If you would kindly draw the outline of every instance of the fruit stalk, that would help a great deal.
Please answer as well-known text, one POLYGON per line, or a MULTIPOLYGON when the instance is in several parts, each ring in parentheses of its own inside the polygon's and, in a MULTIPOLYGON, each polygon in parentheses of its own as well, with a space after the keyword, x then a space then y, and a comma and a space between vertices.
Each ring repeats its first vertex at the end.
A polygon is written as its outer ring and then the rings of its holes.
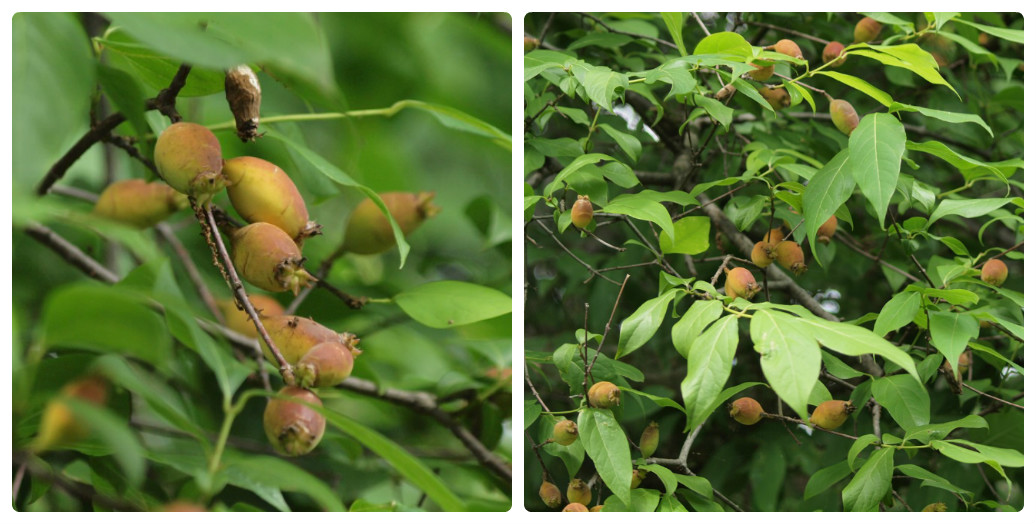
MULTIPOLYGON (((203 208, 197 211, 203 216, 199 216, 203 223, 203 228, 218 267, 225 268, 224 277, 230 287, 235 298, 245 310, 263 341, 277 361, 282 378, 287 385, 295 386, 295 377, 291 366, 287 363, 275 344, 274 344, 245 292, 244 287, 231 261, 218 229, 210 204, 205 204, 203 208)), ((262 351, 258 351, 257 357, 260 373, 263 379, 265 390, 271 390, 268 377, 265 370, 262 351)))

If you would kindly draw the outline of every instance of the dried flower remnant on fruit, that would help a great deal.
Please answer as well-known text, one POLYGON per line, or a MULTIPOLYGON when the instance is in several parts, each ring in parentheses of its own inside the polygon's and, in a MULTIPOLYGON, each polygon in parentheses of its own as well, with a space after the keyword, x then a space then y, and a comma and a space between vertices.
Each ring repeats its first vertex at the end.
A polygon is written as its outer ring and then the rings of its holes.
POLYGON ((593 207, 587 195, 579 195, 576 200, 571 209, 571 221, 573 225, 581 229, 586 228, 590 223, 594 215, 593 207))
POLYGON ((748 269, 738 267, 727 271, 724 289, 728 297, 740 297, 750 301, 761 289, 759 285, 752 274, 748 269))
POLYGON ((780 39, 773 47, 773 51, 798 59, 803 59, 802 53, 798 45, 793 41, 789 39, 780 39))
MULTIPOLYGON (((366 199, 359 204, 350 217, 346 229, 346 237, 345 244, 348 251, 359 254, 376 254, 384 252, 395 246, 395 240, 391 225, 380 209, 371 199, 366 199)), ((404 236, 409 234, 426 220, 435 216, 441 210, 431 202, 434 192, 409 193, 391 192, 379 195, 399 227, 404 236)))
POLYGON ((856 25, 854 29, 854 43, 868 42, 877 39, 882 29, 882 24, 870 17, 863 17, 856 25))
POLYGON ((837 229, 837 219, 835 216, 831 216, 828 220, 823 223, 818 229, 816 236, 816 240, 821 243, 829 243, 833 237, 837 229))
POLYGON ((745 425, 753 425, 760 421, 764 413, 765 413, 760 404, 754 399, 750 397, 742 397, 732 402, 729 407, 729 415, 738 422, 745 425))
POLYGON ((555 484, 551 483, 544 479, 539 489, 539 497, 548 508, 555 509, 561 507, 562 501, 562 495, 559 489, 555 484))
POLYGON ((305 239, 321 233, 321 226, 310 220, 306 204, 291 178, 275 164, 256 157, 242 156, 225 161, 223 172, 229 182, 227 192, 234 209, 249 223, 265 222, 280 228, 300 246, 305 239))
POLYGON ((336 341, 328 341, 315 345, 301 357, 295 367, 295 376, 299 387, 330 387, 338 384, 351 375, 354 364, 354 355, 347 347, 336 341))
POLYGON ((300 289, 309 286, 316 280, 302 266, 304 259, 295 241, 278 227, 264 222, 258 222, 235 230, 230 238, 233 248, 232 259, 235 267, 245 281, 265 291, 275 292, 292 291, 296 296, 300 289))
POLYGON ((163 182, 157 181, 149 183, 139 179, 130 179, 112 183, 100 194, 93 210, 93 214, 142 229, 152 227, 188 205, 187 197, 163 182))
POLYGON ((839 99, 835 99, 830 101, 830 114, 832 121, 837 129, 848 136, 851 135, 859 123, 859 117, 853 106, 849 102, 839 99))
POLYGON ((90 427, 75 414, 68 404, 68 400, 72 399, 100 406, 107 402, 109 390, 108 381, 101 376, 90 375, 73 381, 63 386, 57 395, 48 402, 41 417, 39 432, 29 446, 35 454, 72 443, 89 436, 90 427))
POLYGON ((195 198, 202 204, 211 201, 212 197, 227 185, 227 181, 222 172, 223 162, 221 146, 218 140, 210 130, 198 124, 186 122, 179 122, 171 125, 160 134, 156 142, 154 152, 154 160, 157 170, 166 183, 178 191, 195 198))
POLYGON ((823 48, 822 55, 822 61, 825 63, 830 63, 829 67, 836 68, 844 64, 847 58, 846 57, 838 58, 844 50, 845 46, 839 42, 835 41, 831 41, 823 48))
POLYGON ((855 406, 849 401, 832 400, 823 402, 816 407, 810 417, 809 422, 822 428, 832 430, 837 428, 843 424, 851 413, 855 410, 855 406))
POLYGON ((981 279, 988 284, 999 288, 1006 280, 1008 273, 1008 269, 1005 263, 998 259, 991 259, 983 264, 981 275, 981 279))
POLYGON ((252 69, 247 65, 238 65, 227 70, 225 77, 225 95, 235 119, 238 137, 244 142, 253 141, 260 136, 257 132, 260 117, 261 95, 261 88, 258 78, 252 69))
POLYGON ((578 430, 575 422, 567 419, 564 419, 557 422, 553 429, 553 441, 558 444, 564 446, 568 446, 575 442, 578 438, 578 430))
POLYGON ((588 399, 591 406, 597 408, 610 408, 619 405, 621 400, 621 390, 611 382, 603 381, 594 384, 588 391, 588 399))
POLYGON ((790 105, 790 97, 787 91, 782 87, 771 87, 767 86, 759 89, 759 92, 770 105, 776 111, 786 108, 790 105))
POLYGON ((585 505, 580 503, 573 502, 565 506, 562 512, 587 512, 589 511, 585 505))
POLYGON ((651 457, 657 449, 659 441, 659 424, 652 420, 642 433, 640 440, 639 447, 643 457, 646 459, 651 457))
POLYGON ((806 271, 807 267, 804 261, 804 255, 802 250, 798 243, 790 240, 786 240, 777 244, 774 250, 776 254, 776 261, 783 267, 796 275, 800 275, 806 271))
POLYGON ((585 510, 585 506, 590 503, 592 496, 591 490, 589 486, 579 478, 573 478, 568 485, 566 496, 570 503, 578 503, 584 506, 584 512, 585 510))
MULTIPOLYGON (((297 401, 278 398, 270 398, 264 412, 263 421, 264 430, 270 442, 278 453, 287 456, 300 456, 308 453, 317 446, 323 435, 326 423, 325 418, 313 409, 297 401)), ((285 395, 306 403, 323 406, 316 394, 302 388, 287 386, 280 390, 279 395, 285 395)))

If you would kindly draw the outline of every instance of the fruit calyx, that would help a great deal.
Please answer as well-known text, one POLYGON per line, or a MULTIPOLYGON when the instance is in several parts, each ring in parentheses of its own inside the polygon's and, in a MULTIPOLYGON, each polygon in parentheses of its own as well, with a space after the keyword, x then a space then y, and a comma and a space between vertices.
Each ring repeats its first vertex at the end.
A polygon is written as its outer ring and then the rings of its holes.
POLYGON ((299 360, 294 369, 297 385, 304 388, 315 387, 327 387, 334 386, 340 383, 351 374, 354 364, 354 354, 344 345, 335 341, 328 341, 315 345, 299 360))
POLYGON ((603 381, 594 384, 588 391, 588 399, 589 403, 592 407, 606 409, 619 405, 621 400, 621 390, 611 382, 603 381))
POLYGON ((308 273, 302 266, 305 260, 294 240, 278 227, 264 222, 257 222, 235 230, 231 236, 233 263, 243 279, 261 289, 272 292, 292 291, 296 296, 301 288, 311 286, 317 279, 308 273))
POLYGON ((320 399, 313 392, 293 386, 284 386, 277 395, 290 397, 292 399, 273 398, 269 399, 263 418, 264 430, 269 440, 279 454, 290 456, 299 456, 308 453, 317 446, 323 435, 326 423, 325 418, 317 412, 299 401, 322 406, 320 399))
POLYGON ((742 397, 730 403, 729 408, 729 415, 738 422, 745 425, 753 425, 761 420, 765 412, 759 403, 754 399, 750 397, 742 397))
POLYGON ((573 421, 566 419, 564 419, 557 422, 553 429, 553 441, 558 444, 564 446, 572 445, 578 438, 578 433, 577 424, 573 421))
POLYGON ((178 191, 198 200, 200 205, 211 201, 212 197, 226 186, 228 181, 222 173, 223 161, 220 143, 213 133, 207 128, 198 124, 187 122, 177 122, 165 129, 159 136, 156 142, 154 152, 154 161, 158 172, 169 185, 178 191))

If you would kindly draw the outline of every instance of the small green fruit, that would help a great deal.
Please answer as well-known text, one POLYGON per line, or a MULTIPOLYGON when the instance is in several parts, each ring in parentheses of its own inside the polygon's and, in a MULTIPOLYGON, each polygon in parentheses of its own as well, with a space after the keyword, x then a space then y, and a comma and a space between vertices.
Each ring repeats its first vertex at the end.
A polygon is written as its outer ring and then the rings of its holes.
POLYGON ((844 50, 845 46, 839 42, 835 41, 831 41, 823 48, 822 55, 822 61, 825 63, 830 63, 829 67, 836 68, 842 65, 846 61, 847 57, 838 58, 844 50))
POLYGON ((809 422, 823 428, 831 430, 835 429, 843 424, 855 409, 851 401, 846 401, 832 400, 823 402, 816 407, 810 417, 809 422))
MULTIPOLYGON (((323 435, 326 423, 325 418, 313 409, 297 401, 277 398, 270 398, 264 412, 263 421, 264 430, 269 440, 279 454, 290 456, 300 456, 308 453, 317 446, 323 435)), ((286 386, 280 390, 279 394, 288 396, 299 401, 322 406, 321 402, 317 396, 308 390, 291 386, 286 386)))
POLYGON ((869 17, 865 17, 856 24, 854 31, 854 43, 868 42, 877 39, 882 29, 882 24, 869 17))
POLYGON ((777 244, 774 250, 776 254, 776 261, 783 267, 796 275, 800 275, 806 271, 807 267, 804 262, 804 254, 799 244, 791 240, 786 240, 777 244))
POLYGON ((647 476, 647 472, 637 469, 633 469, 632 472, 630 488, 632 490, 637 488, 647 476))
POLYGON ((551 509, 556 509, 560 507, 562 503, 562 496, 558 487, 552 483, 551 483, 544 479, 539 490, 539 495, 544 504, 551 509))
POLYGON ((774 45, 773 50, 776 52, 781 53, 794 58, 801 59, 804 57, 798 45, 793 41, 789 39, 781 39, 774 45))
POLYGON ((310 286, 315 280, 302 266, 304 259, 298 246, 285 232, 276 226, 263 222, 259 222, 237 229, 232 235, 231 241, 233 248, 232 259, 235 267, 244 280, 266 291, 275 292, 292 291, 296 296, 301 288, 310 286))
POLYGON ((314 387, 331 387, 339 384, 351 374, 354 364, 354 355, 347 347, 336 341, 328 341, 315 345, 301 358, 295 366, 295 375, 298 385, 305 388, 314 387))
POLYGON ((591 489, 581 479, 573 478, 567 488, 567 498, 570 503, 578 503, 584 506, 582 511, 586 511, 585 506, 591 501, 592 496, 591 489))
POLYGON ((611 382, 603 381, 595 383, 588 391, 589 402, 592 407, 599 408, 610 408, 620 404, 621 396, 621 390, 611 382))
POLYGON ((154 151, 154 162, 159 173, 170 186, 180 192, 196 198, 203 205, 227 185, 227 180, 222 173, 223 161, 220 143, 213 133, 205 127, 195 123, 177 122, 165 129, 157 139, 154 151))
POLYGON ((751 255, 751 260, 757 267, 764 268, 770 265, 774 261, 771 257, 773 254, 772 246, 761 240, 754 245, 751 255))
POLYGON ((988 284, 999 288, 1006 280, 1008 273, 1008 269, 1005 263, 998 259, 991 259, 982 265, 981 279, 988 284))
POLYGON ((725 293, 730 297, 740 297, 750 301, 761 288, 757 283, 753 275, 748 269, 738 267, 728 271, 726 276, 725 287, 725 293))
POLYGON ((524 37, 523 45, 524 47, 524 51, 527 53, 539 47, 540 43, 538 39, 531 37, 524 37))
POLYGON ((291 178, 276 165, 260 158, 244 156, 231 159, 226 161, 223 172, 229 181, 228 195, 235 210, 249 223, 265 222, 280 228, 299 245, 307 238, 320 233, 321 226, 309 220, 309 215, 305 203, 291 178))
POLYGON ((561 512, 587 512, 589 511, 585 505, 580 503, 569 503, 561 512))
POLYGON ((177 211, 187 206, 187 197, 166 184, 158 181, 149 183, 139 179, 130 179, 112 183, 100 194, 93 210, 94 215, 100 216, 142 229, 151 227, 164 220, 177 211))
POLYGON ((657 422, 653 421, 644 429, 641 436, 639 447, 643 457, 646 459, 651 457, 657 449, 659 441, 659 426, 657 422))
POLYGON ((941 502, 932 503, 925 506, 921 511, 924 512, 946 512, 947 508, 946 504, 941 502))
POLYGON ((837 129, 847 135, 851 135, 859 123, 859 117, 852 105, 847 101, 839 99, 835 99, 830 102, 830 115, 833 122, 837 129))
POLYGON ((553 441, 563 446, 568 446, 575 442, 578 438, 578 432, 576 422, 566 419, 564 419, 557 422, 553 429, 553 441))
POLYGON ((790 97, 787 91, 782 87, 764 87, 759 89, 759 93, 763 96, 775 111, 778 111, 787 107, 790 105, 790 97))
POLYGON ((763 82, 771 78, 774 72, 774 63, 767 60, 762 60, 757 63, 750 63, 756 69, 747 73, 750 79, 760 82, 763 82))
MULTIPOLYGON (((372 200, 366 199, 359 204, 351 216, 346 228, 346 250, 359 254, 376 254, 384 252, 396 245, 391 226, 386 217, 372 200)), ((408 235, 426 220, 436 215, 441 209, 430 202, 435 194, 430 192, 414 193, 392 192, 379 195, 404 235, 408 235)))
POLYGON ((588 226, 593 218, 594 212, 592 204, 587 195, 579 195, 576 201, 571 208, 571 221, 574 226, 583 229, 588 226))
POLYGON ((754 399, 750 397, 743 397, 734 401, 730 404, 729 411, 730 416, 740 423, 746 425, 753 425, 760 421, 765 413, 760 404, 754 399))

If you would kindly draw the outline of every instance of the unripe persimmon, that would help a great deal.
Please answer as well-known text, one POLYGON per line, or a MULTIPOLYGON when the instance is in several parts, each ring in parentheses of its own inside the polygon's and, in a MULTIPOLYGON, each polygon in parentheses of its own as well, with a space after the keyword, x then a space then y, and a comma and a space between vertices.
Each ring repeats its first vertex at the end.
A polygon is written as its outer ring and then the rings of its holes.
MULTIPOLYGON (((387 251, 396 244, 390 223, 374 202, 368 198, 361 202, 351 215, 346 228, 346 250, 359 254, 375 254, 387 251)), ((414 193, 390 192, 379 195, 404 235, 408 235, 426 220, 436 215, 441 209, 430 202, 435 194, 430 192, 414 193)))
POLYGON ((601 512, 603 509, 603 505, 597 505, 590 508, 589 507, 589 512, 601 512))
POLYGON ((167 503, 155 511, 164 512, 207 512, 208 510, 203 506, 193 502, 178 500, 167 503))
POLYGON ((838 130, 847 135, 851 135, 859 123, 859 117, 852 105, 847 101, 839 99, 835 99, 830 101, 830 114, 832 121, 838 130))
POLYGON ((580 503, 571 503, 566 505, 562 512, 587 512, 589 511, 585 505, 580 503))
POLYGON ((797 44, 793 41, 789 39, 780 39, 773 47, 774 51, 794 58, 801 59, 803 58, 802 52, 797 44))
POLYGON ((854 29, 854 43, 868 42, 877 39, 882 29, 882 24, 870 17, 863 17, 856 25, 854 29))
POLYGON ((558 487, 552 483, 551 483, 544 479, 539 489, 539 496, 546 506, 552 509, 556 509, 560 507, 562 503, 562 496, 558 487))
POLYGON ((553 429, 553 441, 558 444, 564 446, 572 445, 578 438, 578 430, 575 422, 567 419, 564 419, 557 422, 553 429))
POLYGON ((804 254, 799 244, 791 240, 786 240, 777 244, 774 250, 776 254, 776 261, 783 267, 796 275, 800 275, 806 271, 807 267, 804 262, 804 254))
POLYGON ((732 297, 740 297, 750 301, 761 288, 750 271, 747 269, 739 267, 727 271, 724 289, 727 296, 732 297))
POLYGON ((945 503, 938 502, 936 503, 932 503, 925 506, 921 511, 924 512, 943 512, 947 511, 947 507, 945 503))
POLYGON ((823 223, 818 229, 816 236, 816 240, 821 243, 829 243, 835 234, 837 227, 837 219, 835 216, 831 216, 828 220, 823 223))
POLYGON ((825 63, 830 63, 829 67, 836 68, 842 65, 846 61, 846 57, 838 58, 844 50, 845 46, 839 42, 835 41, 831 41, 823 48, 822 55, 822 61, 825 63))
POLYGON ((581 229, 587 227, 593 219, 594 211, 588 196, 584 195, 579 195, 576 201, 571 208, 571 221, 573 225, 581 229))
POLYGON ((585 506, 591 501, 592 495, 590 487, 579 478, 573 478, 568 486, 566 495, 570 503, 579 503, 585 507, 582 511, 586 511, 585 506))
POLYGON ((263 222, 271 224, 281 229, 299 245, 307 238, 320 232, 321 226, 309 220, 309 215, 305 203, 292 180, 284 171, 274 164, 256 157, 243 156, 227 160, 222 171, 229 181, 227 192, 234 209, 249 223, 263 222))
POLYGON ((643 457, 646 459, 651 457, 657 449, 659 441, 659 426, 657 422, 651 421, 649 425, 643 430, 640 440, 639 447, 643 457))
MULTIPOLYGON (((298 456, 306 454, 316 447, 324 434, 326 419, 313 409, 299 402, 277 398, 270 398, 265 409, 263 419, 264 430, 270 442, 278 453, 287 456, 298 456)), ((287 386, 278 391, 280 395, 285 395, 306 403, 322 406, 321 400, 313 393, 299 387, 287 386)))
POLYGON ((149 183, 139 179, 130 179, 112 183, 100 194, 93 210, 93 214, 142 229, 151 227, 164 220, 177 211, 187 206, 188 201, 186 196, 161 181, 149 183))
MULTIPOLYGON (((288 315, 280 315, 261 319, 268 333, 287 363, 293 365, 299 362, 310 349, 319 344, 326 342, 333 342, 344 345, 354 356, 358 356, 360 352, 356 347, 358 340, 355 336, 349 333, 338 333, 308 318, 288 315)), ((270 362, 277 366, 276 361, 263 344, 265 355, 270 362)))
POLYGON ((227 185, 227 180, 222 173, 223 160, 221 147, 219 141, 209 129, 198 124, 186 122, 179 122, 171 125, 160 134, 154 147, 154 160, 157 170, 167 184, 182 193, 197 198, 199 202, 204 204, 227 185))
POLYGON ((336 341, 328 341, 316 345, 309 349, 299 360, 294 369, 297 384, 301 387, 307 388, 314 387, 331 387, 340 383, 351 374, 354 364, 354 355, 347 347, 336 341))
POLYGON ((740 423, 746 425, 753 425, 760 421, 765 412, 759 403, 754 399, 750 397, 743 397, 734 401, 730 404, 729 411, 730 416, 740 423))
POLYGON ((755 69, 747 73, 750 79, 760 82, 763 82, 771 78, 774 72, 774 63, 767 60, 761 60, 757 63, 750 63, 755 69))
POLYGON ((637 488, 647 476, 647 472, 636 468, 632 470, 630 489, 632 490, 637 488))
POLYGON ((1006 279, 1008 274, 1008 269, 1005 263, 998 259, 991 259, 983 264, 981 275, 981 279, 988 284, 996 287, 1000 287, 1006 279))
POLYGON ((809 422, 823 428, 831 430, 835 429, 843 424, 851 413, 855 410, 855 406, 849 401, 832 400, 823 402, 816 407, 810 417, 809 422))
POLYGON ((263 222, 257 222, 238 229, 232 233, 231 242, 233 247, 232 260, 241 278, 261 289, 272 292, 292 291, 296 296, 301 288, 307 287, 316 280, 302 266, 304 259, 298 246, 284 231, 273 225, 263 222))
POLYGON ((772 245, 765 243, 767 242, 760 241, 755 244, 751 253, 751 259, 754 264, 760 268, 764 268, 770 265, 773 261, 773 254, 772 245))
POLYGON ((610 408, 619 405, 621 400, 621 390, 611 382, 603 381, 594 384, 588 391, 588 401, 591 406, 597 408, 610 408))

